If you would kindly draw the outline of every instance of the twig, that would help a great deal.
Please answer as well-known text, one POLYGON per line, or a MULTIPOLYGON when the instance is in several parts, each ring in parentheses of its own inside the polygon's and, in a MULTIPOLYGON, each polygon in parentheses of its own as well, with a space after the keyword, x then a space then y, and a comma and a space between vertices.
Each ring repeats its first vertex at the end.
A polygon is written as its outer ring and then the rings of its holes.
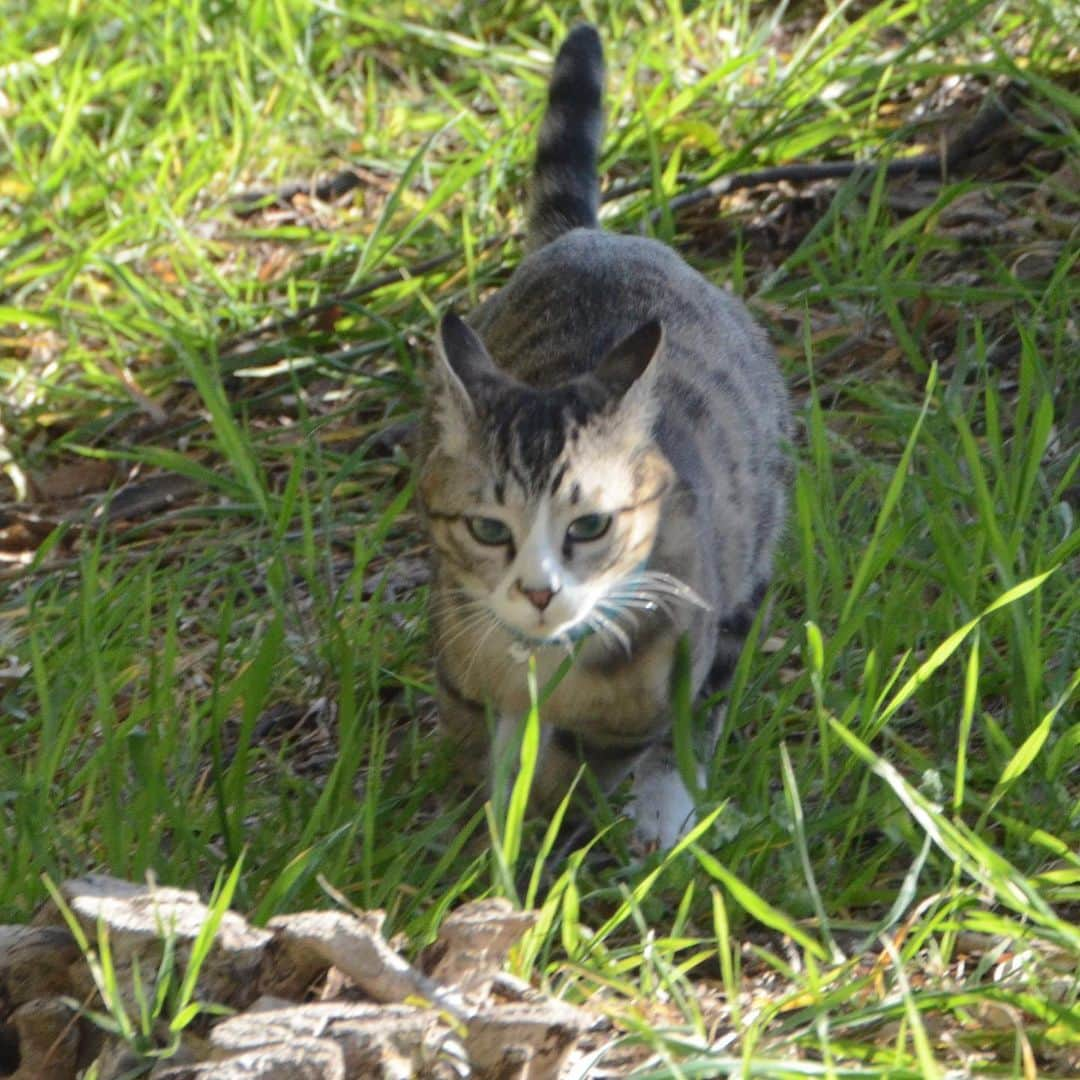
POLYGON ((242 218, 251 216, 269 205, 287 206, 297 194, 323 201, 329 201, 348 193, 368 181, 368 177, 353 168, 346 168, 325 180, 314 183, 293 182, 276 189, 257 189, 241 193, 235 197, 237 204, 233 208, 233 213, 242 218))
MULTIPOLYGON (((383 288, 417 276, 421 276, 463 257, 462 251, 456 250, 438 255, 413 265, 402 267, 370 279, 363 284, 330 297, 324 301, 302 308, 291 314, 267 321, 230 339, 220 350, 220 355, 225 356, 235 351, 246 342, 289 328, 340 304, 369 294, 383 288)), ((510 239, 510 234, 492 236, 477 245, 477 251, 485 251, 510 239)))
MULTIPOLYGON (((898 159, 882 165, 850 159, 827 162, 786 164, 720 177, 700 187, 678 194, 668 201, 667 208, 672 213, 737 190, 781 182, 804 183, 822 179, 846 178, 863 174, 870 175, 883 168, 888 179, 909 175, 943 177, 953 172, 1006 120, 1019 86, 1015 81, 999 92, 988 90, 971 124, 945 145, 943 152, 898 159)), ((221 351, 223 357, 248 342, 289 328, 338 305, 415 276, 423 275, 461 258, 463 253, 454 250, 376 277, 363 284, 287 315, 264 323, 231 339, 221 351)), ((291 184, 275 192, 252 192, 239 197, 245 201, 256 202, 273 196, 281 203, 300 193, 314 194, 327 199, 357 187, 363 180, 354 170, 346 170, 317 185, 291 184)), ((616 184, 601 195, 602 201, 608 202, 650 187, 652 180, 643 178, 616 184)), ((483 241, 477 250, 484 251, 512 239, 514 234, 501 234, 483 241)))
POLYGON ((956 171, 991 134, 1008 119, 1009 111, 1020 87, 1015 83, 1009 83, 1000 94, 992 90, 987 92, 971 124, 945 145, 943 152, 917 155, 880 164, 849 159, 831 162, 799 163, 769 167, 749 172, 719 177, 707 184, 674 197, 666 204, 669 211, 674 212, 707 200, 716 199, 736 190, 781 182, 803 183, 824 179, 847 178, 856 175, 871 175, 882 169, 888 179, 909 175, 944 177, 956 171))
MULTIPOLYGON (((652 189, 655 180, 650 176, 613 183, 611 187, 604 189, 601 193, 600 198, 601 204, 617 200, 640 191, 652 189)), ((693 182, 696 178, 694 174, 688 173, 679 173, 676 178, 679 184, 687 184, 693 182)))

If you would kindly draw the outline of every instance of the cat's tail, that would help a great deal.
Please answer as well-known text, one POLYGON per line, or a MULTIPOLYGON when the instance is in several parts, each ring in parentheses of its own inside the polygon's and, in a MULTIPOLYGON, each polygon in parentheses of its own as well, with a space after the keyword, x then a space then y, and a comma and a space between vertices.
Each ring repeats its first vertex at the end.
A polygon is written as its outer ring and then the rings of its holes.
POLYGON ((598 33, 592 25, 582 24, 573 29, 558 52, 549 88, 548 106, 540 131, 530 194, 526 248, 532 252, 574 227, 597 227, 599 202, 598 157, 603 125, 603 101, 604 67, 602 47, 598 33))

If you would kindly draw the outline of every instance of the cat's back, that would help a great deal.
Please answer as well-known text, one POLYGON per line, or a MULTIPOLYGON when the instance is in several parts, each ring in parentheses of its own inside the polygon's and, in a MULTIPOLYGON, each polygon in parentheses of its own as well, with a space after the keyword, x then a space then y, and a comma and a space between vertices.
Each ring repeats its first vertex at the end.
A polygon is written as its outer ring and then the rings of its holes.
POLYGON ((670 248, 653 239, 579 228, 567 233, 525 258, 505 285, 476 310, 469 320, 481 335, 496 362, 524 382, 538 386, 554 386, 592 368, 620 340, 646 322, 657 318, 664 327, 666 346, 663 366, 670 376, 688 381, 710 396, 728 392, 749 399, 771 416, 778 431, 786 428, 787 392, 766 336, 738 298, 711 283, 670 248))

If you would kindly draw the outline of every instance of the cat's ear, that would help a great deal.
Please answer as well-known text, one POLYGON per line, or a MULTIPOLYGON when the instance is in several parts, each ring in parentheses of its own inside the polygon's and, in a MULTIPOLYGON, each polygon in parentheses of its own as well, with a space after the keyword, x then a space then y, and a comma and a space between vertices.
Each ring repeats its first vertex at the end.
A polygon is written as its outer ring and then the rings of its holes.
POLYGON ((479 427, 477 413, 488 390, 505 377, 495 365, 482 342, 472 329, 456 315, 448 314, 442 319, 436 339, 434 376, 429 391, 432 395, 431 413, 437 424, 443 449, 451 455, 466 453, 479 427))
POLYGON ((463 320, 453 313, 448 313, 441 321, 437 342, 437 355, 443 370, 444 380, 459 391, 470 406, 475 407, 488 391, 506 377, 495 364, 478 335, 463 320))
POLYGON ((635 384, 645 388, 642 384, 651 380, 643 378, 649 370, 653 360, 662 349, 664 336, 662 325, 658 320, 652 320, 640 326, 614 346, 591 373, 593 377, 601 382, 615 400, 621 401, 635 384))

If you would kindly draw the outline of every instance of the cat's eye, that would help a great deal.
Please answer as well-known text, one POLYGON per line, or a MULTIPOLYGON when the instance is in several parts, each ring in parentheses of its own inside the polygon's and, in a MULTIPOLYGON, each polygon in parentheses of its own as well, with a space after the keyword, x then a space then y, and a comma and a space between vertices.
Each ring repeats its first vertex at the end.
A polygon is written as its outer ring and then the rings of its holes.
POLYGON ((484 545, 503 545, 509 543, 512 538, 511 530, 505 523, 497 519, 487 517, 478 516, 466 518, 467 528, 475 540, 484 545))
POLYGON ((612 515, 595 513, 582 516, 572 521, 567 530, 567 539, 576 542, 586 542, 599 539, 606 534, 612 524, 612 515))

